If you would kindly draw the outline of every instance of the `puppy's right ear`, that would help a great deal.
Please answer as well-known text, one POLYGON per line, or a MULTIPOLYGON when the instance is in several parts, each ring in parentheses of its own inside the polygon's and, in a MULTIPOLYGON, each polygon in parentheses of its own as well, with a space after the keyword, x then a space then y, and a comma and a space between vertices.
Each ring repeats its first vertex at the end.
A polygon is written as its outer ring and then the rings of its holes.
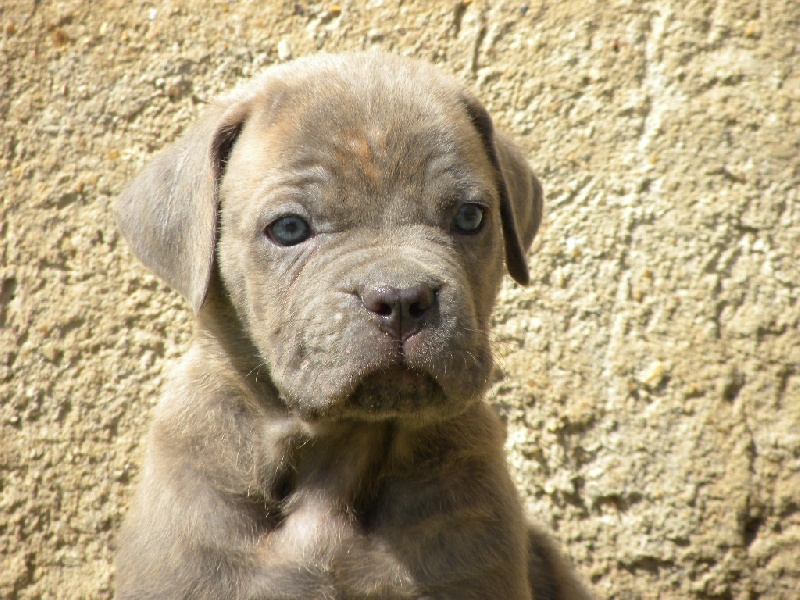
POLYGON ((136 256, 157 275, 187 299, 196 313, 201 307, 205 299, 213 266, 217 227, 219 181, 224 172, 225 163, 249 112, 249 105, 242 103, 222 103, 211 106, 198 123, 193 126, 172 146, 157 156, 122 193, 115 205, 116 220, 136 256))

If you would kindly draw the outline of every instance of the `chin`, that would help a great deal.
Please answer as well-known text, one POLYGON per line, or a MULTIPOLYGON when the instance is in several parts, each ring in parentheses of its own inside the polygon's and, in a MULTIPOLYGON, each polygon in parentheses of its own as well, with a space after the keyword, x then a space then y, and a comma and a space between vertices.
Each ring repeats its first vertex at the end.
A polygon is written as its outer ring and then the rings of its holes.
POLYGON ((356 383, 347 386, 320 402, 320 399, 285 398, 284 402, 291 410, 307 422, 320 424, 325 421, 333 422, 342 420, 381 421, 396 420, 420 424, 446 420, 462 413, 482 397, 484 389, 474 389, 470 395, 464 385, 456 393, 449 393, 431 374, 403 365, 395 365, 377 369, 359 378, 356 383))

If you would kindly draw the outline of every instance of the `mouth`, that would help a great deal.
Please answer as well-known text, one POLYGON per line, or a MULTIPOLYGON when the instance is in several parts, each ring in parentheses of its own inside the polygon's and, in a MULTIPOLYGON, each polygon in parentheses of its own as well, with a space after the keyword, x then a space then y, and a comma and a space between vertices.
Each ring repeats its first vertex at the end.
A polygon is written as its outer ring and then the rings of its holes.
POLYGON ((447 400, 444 390, 431 375, 415 370, 404 365, 397 365, 370 373, 361 381, 347 400, 347 412, 382 418, 426 412, 445 405, 447 400))

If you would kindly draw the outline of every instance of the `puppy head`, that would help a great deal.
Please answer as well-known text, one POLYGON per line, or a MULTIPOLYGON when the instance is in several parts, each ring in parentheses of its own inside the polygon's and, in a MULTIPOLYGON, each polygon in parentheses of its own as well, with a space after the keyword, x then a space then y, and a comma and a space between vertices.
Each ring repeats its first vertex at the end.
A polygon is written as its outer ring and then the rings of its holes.
POLYGON ((216 263, 221 286, 287 408, 309 418, 439 418, 458 413, 485 393, 492 362, 487 330, 504 263, 517 282, 528 283, 525 254, 539 225, 542 208, 541 188, 524 159, 508 140, 497 135, 483 106, 465 90, 426 64, 376 53, 308 58, 276 67, 219 101, 177 144, 158 157, 121 197, 117 205, 119 223, 137 255, 201 311, 216 263))

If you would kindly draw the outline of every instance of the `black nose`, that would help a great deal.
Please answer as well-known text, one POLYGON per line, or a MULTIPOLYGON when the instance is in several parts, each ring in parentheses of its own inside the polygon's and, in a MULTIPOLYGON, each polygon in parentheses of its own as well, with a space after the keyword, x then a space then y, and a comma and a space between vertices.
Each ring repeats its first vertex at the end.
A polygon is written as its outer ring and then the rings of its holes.
POLYGON ((420 329, 425 316, 436 303, 436 291, 427 285, 419 284, 410 287, 398 288, 387 286, 376 286, 368 289, 360 295, 365 309, 378 316, 381 330, 402 341, 406 340, 420 329))

